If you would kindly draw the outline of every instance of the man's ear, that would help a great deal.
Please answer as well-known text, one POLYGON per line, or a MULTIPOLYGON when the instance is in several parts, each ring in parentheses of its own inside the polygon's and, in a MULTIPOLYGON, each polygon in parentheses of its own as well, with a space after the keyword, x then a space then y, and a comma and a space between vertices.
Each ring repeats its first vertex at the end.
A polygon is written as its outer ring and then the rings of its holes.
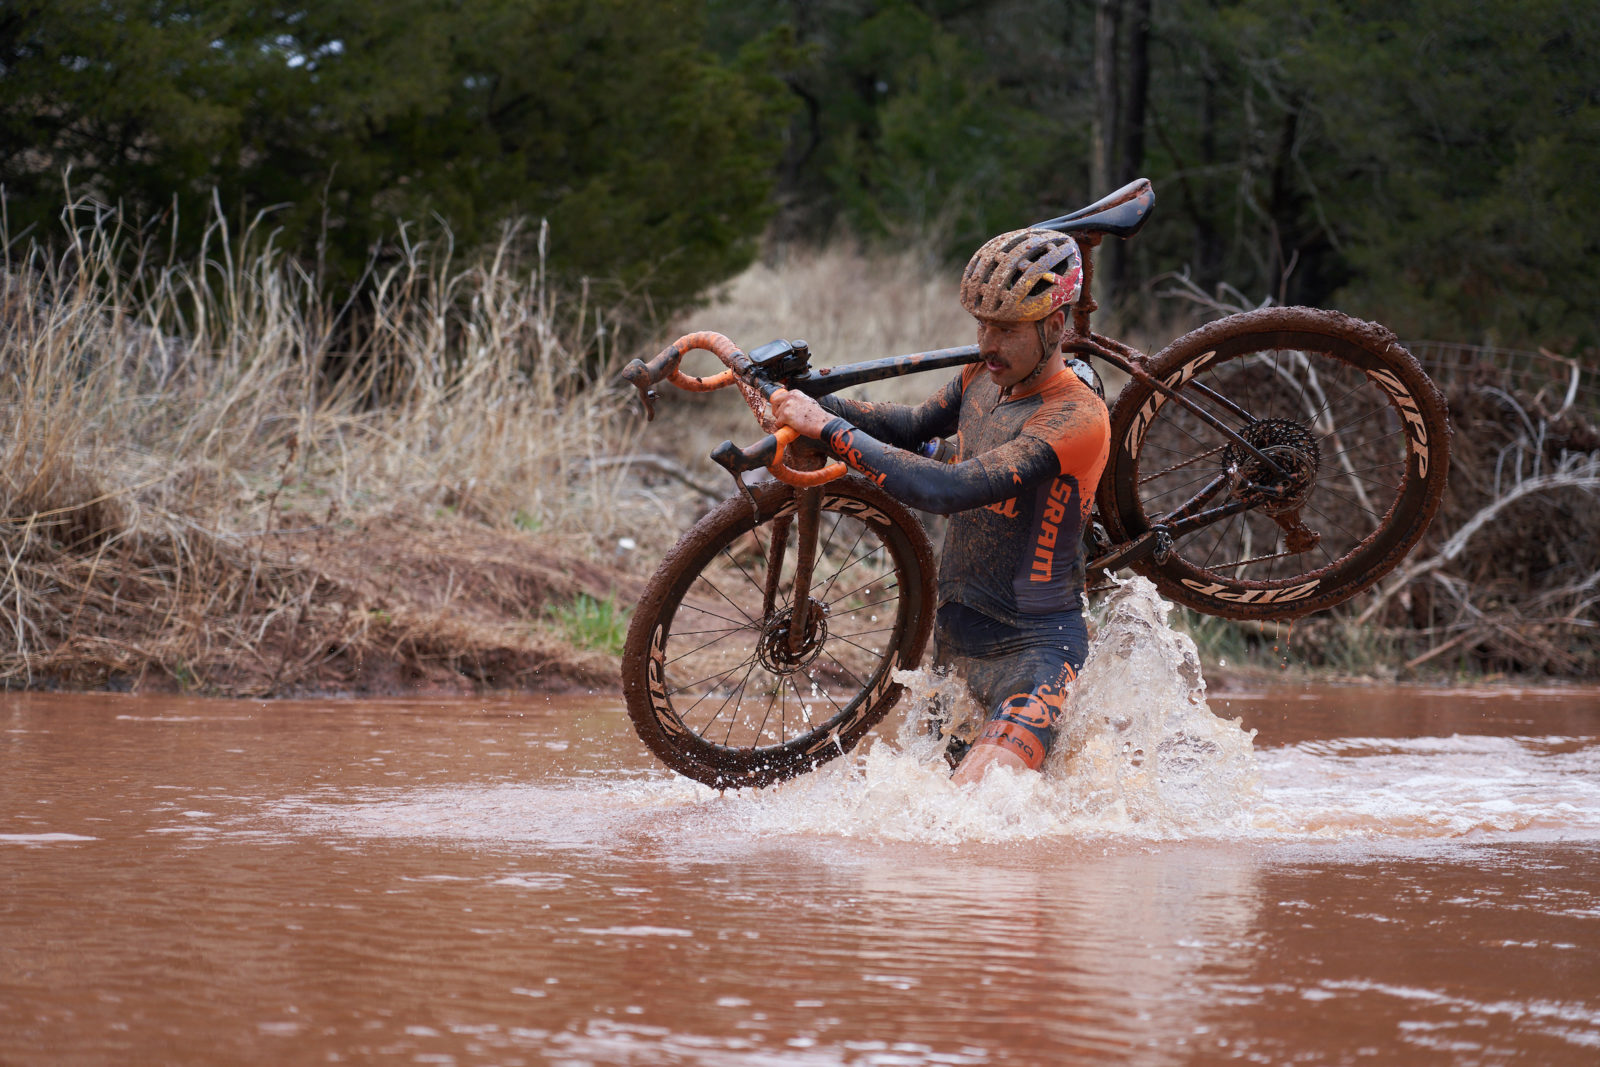
POLYGON ((1064 308, 1057 308, 1046 321, 1046 334, 1053 338, 1052 347, 1058 349, 1065 335, 1065 324, 1066 312, 1064 308))

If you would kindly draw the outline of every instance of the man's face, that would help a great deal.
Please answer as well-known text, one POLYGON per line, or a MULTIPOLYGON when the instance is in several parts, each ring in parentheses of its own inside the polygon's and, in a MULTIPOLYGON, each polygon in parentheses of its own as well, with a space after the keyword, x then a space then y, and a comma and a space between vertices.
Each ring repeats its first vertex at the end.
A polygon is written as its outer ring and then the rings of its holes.
POLYGON ((978 323, 978 347, 986 369, 1003 390, 1021 382, 1037 367, 1042 355, 1040 340, 1034 322, 1000 323, 979 318, 978 323))

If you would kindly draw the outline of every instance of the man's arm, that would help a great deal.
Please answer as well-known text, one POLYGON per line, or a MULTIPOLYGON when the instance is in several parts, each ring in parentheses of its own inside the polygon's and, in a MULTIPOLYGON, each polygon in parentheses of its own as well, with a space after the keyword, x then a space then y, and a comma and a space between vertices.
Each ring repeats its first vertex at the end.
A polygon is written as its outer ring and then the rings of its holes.
POLYGON ((938 514, 949 514, 1002 501, 1015 496, 1028 487, 1061 472, 1056 452, 1049 443, 1031 436, 1021 436, 996 449, 957 464, 946 464, 891 446, 836 416, 824 426, 820 441, 832 453, 909 506, 938 514))
POLYGON ((880 441, 899 448, 914 449, 928 440, 953 434, 958 424, 961 400, 961 379, 958 375, 917 406, 857 401, 835 396, 820 397, 818 403, 828 414, 839 417, 880 441))

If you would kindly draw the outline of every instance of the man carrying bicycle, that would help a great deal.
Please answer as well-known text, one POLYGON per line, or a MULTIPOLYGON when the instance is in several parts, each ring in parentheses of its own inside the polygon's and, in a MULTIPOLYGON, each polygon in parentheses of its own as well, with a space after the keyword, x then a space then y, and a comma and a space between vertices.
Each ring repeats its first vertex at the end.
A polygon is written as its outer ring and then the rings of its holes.
POLYGON ((1073 238, 1054 231, 1028 228, 994 237, 975 253, 963 274, 960 299, 977 321, 981 360, 918 406, 861 402, 781 390, 771 399, 776 420, 820 441, 827 450, 913 508, 952 516, 942 552, 935 638, 935 663, 958 670, 990 717, 971 747, 953 739, 950 750, 957 783, 976 782, 992 765, 1038 770, 1048 753, 1070 687, 1087 653, 1087 634, 1082 615, 1084 579, 1082 532, 1110 444, 1105 402, 1068 367, 1061 353, 1066 315, 1082 283, 1081 258, 1073 238), (958 448, 953 464, 928 458, 918 451, 924 442, 954 435, 958 448))

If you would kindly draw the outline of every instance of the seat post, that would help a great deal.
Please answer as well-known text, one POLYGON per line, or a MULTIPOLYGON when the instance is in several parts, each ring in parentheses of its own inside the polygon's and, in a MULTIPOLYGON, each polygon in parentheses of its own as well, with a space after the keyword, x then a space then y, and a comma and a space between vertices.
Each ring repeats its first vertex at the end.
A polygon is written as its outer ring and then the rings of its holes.
POLYGON ((1073 304, 1073 332, 1076 337, 1086 340, 1090 335, 1090 316, 1099 306, 1092 297, 1091 286, 1094 269, 1093 261, 1095 252, 1103 236, 1098 233, 1085 233, 1076 237, 1082 260, 1082 277, 1079 297, 1073 304))

